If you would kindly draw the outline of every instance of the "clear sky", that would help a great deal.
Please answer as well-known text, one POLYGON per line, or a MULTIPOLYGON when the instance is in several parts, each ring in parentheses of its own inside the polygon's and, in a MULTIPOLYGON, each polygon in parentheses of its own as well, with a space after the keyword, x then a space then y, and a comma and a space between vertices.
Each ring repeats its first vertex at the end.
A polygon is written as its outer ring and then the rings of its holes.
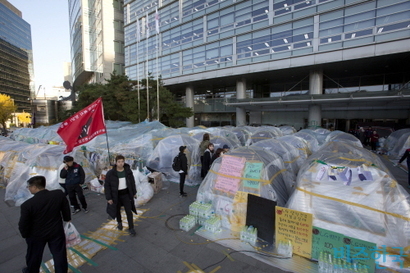
MULTIPOLYGON (((46 87, 46 92, 51 91, 51 86, 62 86, 64 81, 63 66, 63 62, 71 62, 70 53, 69 18, 68 13, 68 0, 7 0, 10 3, 22 12, 22 18, 31 25, 31 31, 33 51, 34 72, 36 88, 35 90, 37 93, 39 86, 46 87)), ((43 95, 43 90, 38 93, 43 95)))

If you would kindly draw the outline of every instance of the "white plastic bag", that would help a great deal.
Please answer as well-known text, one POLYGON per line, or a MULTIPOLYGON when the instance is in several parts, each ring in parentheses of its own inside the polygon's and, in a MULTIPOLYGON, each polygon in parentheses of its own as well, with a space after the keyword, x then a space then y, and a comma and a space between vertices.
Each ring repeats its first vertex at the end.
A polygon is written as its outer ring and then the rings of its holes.
POLYGON ((76 229, 74 225, 70 222, 66 222, 64 225, 64 229, 66 238, 66 247, 72 247, 80 243, 81 241, 81 237, 79 233, 76 229))
POLYGON ((137 185, 137 197, 135 200, 135 206, 138 207, 139 207, 146 204, 153 196, 154 195, 154 191, 150 183, 146 182, 141 182, 141 183, 137 185))

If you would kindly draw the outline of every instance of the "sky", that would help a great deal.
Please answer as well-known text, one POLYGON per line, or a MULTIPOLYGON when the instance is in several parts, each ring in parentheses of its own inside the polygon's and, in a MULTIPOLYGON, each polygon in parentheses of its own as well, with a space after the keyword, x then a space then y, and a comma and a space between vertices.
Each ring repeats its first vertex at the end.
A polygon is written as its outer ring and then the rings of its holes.
POLYGON ((37 92, 40 85, 42 86, 38 95, 42 95, 51 91, 51 86, 62 86, 64 81, 63 66, 63 62, 71 62, 70 51, 69 20, 68 11, 68 0, 7 0, 15 7, 22 12, 22 17, 31 27, 31 32, 33 51, 34 73, 36 89, 34 90, 37 92))

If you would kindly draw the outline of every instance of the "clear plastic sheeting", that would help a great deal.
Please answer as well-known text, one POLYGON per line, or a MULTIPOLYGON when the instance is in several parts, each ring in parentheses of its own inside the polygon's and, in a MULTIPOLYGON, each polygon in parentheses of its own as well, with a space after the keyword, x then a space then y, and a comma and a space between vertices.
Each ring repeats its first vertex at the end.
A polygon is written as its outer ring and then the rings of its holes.
POLYGON ((378 156, 363 148, 359 148, 343 142, 330 142, 323 145, 317 153, 312 154, 299 171, 296 190, 288 202, 287 207, 296 210, 313 214, 313 225, 319 227, 330 230, 335 230, 342 234, 363 240, 373 242, 379 246, 396 247, 407 247, 410 243, 410 216, 409 195, 397 182, 381 161, 378 156))
POLYGON ((299 157, 297 161, 298 167, 300 168, 304 162, 311 154, 308 144, 306 140, 300 137, 293 135, 288 135, 281 137, 277 138, 277 139, 285 142, 291 145, 297 149, 299 153, 299 157))
POLYGON ((389 135, 384 143, 383 148, 383 149, 386 153, 390 154, 390 152, 395 146, 397 142, 403 134, 410 133, 410 128, 405 128, 407 129, 401 129, 393 132, 389 135))
MULTIPOLYGON (((59 175, 58 171, 58 167, 62 164, 64 155, 63 154, 64 147, 56 145, 34 144, 29 144, 8 139, 0 139, 0 163, 2 171, 0 178, 2 184, 6 185, 5 201, 20 205, 26 200, 32 196, 26 186, 26 183, 29 178, 36 175, 41 175, 46 177, 47 184, 46 185, 47 189, 52 190, 61 188, 58 182, 59 175)), ((77 151, 73 156, 75 161, 83 166, 86 176, 85 182, 89 182, 96 178, 93 170, 81 151, 77 151)))
POLYGON ((212 165, 210 170, 204 179, 198 190, 197 197, 197 202, 211 203, 216 215, 221 215, 222 221, 222 226, 231 230, 238 231, 245 225, 247 204, 246 193, 254 194, 277 202, 278 206, 285 206, 290 194, 289 190, 292 186, 285 174, 287 173, 282 160, 277 154, 267 151, 260 147, 249 146, 251 147, 241 147, 231 151, 221 157, 216 159, 212 165))
POLYGON ((279 137, 283 136, 283 134, 278 128, 274 127, 261 127, 261 128, 257 130, 254 132, 253 133, 251 137, 251 144, 256 143, 260 141, 270 139, 279 137))
POLYGON ((383 147, 383 151, 387 153, 389 157, 389 158, 394 160, 398 159, 403 155, 405 150, 410 147, 409 139, 410 135, 410 129, 401 129, 399 130, 394 132, 389 135, 384 143, 383 147))
POLYGON ((279 126, 279 128, 284 136, 286 135, 290 135, 296 133, 297 131, 293 126, 285 125, 283 126, 279 126))
POLYGON ((200 171, 201 169, 199 151, 199 141, 185 134, 178 135, 170 136, 161 140, 155 148, 150 157, 148 158, 146 166, 150 169, 163 173, 168 180, 174 182, 179 182, 179 174, 172 169, 172 164, 174 157, 178 155, 180 146, 187 146, 187 150, 186 154, 188 161, 188 174, 185 181, 185 185, 197 185, 201 183, 200 171))
POLYGON ((266 150, 273 152, 277 154, 283 159, 284 165, 287 170, 291 172, 292 176, 295 183, 296 176, 299 170, 299 166, 297 162, 300 158, 298 150, 293 146, 289 144, 284 141, 276 139, 271 139, 267 140, 259 141, 251 146, 256 146, 261 147, 266 150))
POLYGON ((250 138, 252 134, 251 133, 251 132, 244 127, 234 127, 230 130, 236 135, 240 142, 242 146, 248 146, 249 144, 250 138))
POLYGON ((316 135, 312 130, 306 129, 304 129, 294 134, 294 136, 300 137, 306 141, 307 141, 309 149, 311 152, 312 153, 316 152, 319 148, 319 143, 316 137, 316 135))
POLYGON ((361 142, 358 138, 351 134, 340 131, 333 131, 327 135, 325 142, 336 141, 348 142, 350 144, 362 148, 363 146, 361 142))
POLYGON ((312 131, 316 135, 317 141, 318 139, 319 145, 320 145, 324 144, 327 136, 331 131, 327 129, 323 128, 318 128, 312 131))

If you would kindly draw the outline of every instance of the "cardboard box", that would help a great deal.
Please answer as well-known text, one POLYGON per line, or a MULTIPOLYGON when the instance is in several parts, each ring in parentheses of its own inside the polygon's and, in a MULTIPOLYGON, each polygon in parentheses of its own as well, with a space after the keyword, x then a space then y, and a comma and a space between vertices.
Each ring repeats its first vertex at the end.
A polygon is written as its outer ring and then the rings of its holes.
POLYGON ((155 194, 159 192, 162 188, 162 177, 160 172, 154 172, 149 175, 148 176, 148 181, 151 185, 153 187, 154 191, 155 194))

